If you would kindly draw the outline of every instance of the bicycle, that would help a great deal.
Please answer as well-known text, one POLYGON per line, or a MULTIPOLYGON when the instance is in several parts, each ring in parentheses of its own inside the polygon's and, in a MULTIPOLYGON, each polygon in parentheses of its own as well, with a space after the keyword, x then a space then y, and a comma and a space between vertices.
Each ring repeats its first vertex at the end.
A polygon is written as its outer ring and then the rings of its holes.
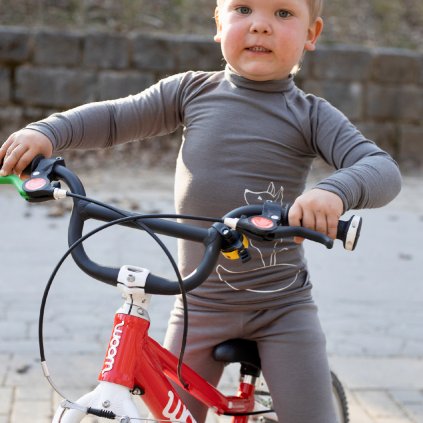
MULTIPOLYGON (((40 313, 39 340, 41 364, 45 376, 56 391, 46 363, 43 342, 43 320, 45 304, 51 284, 65 259, 71 255, 80 269, 96 280, 118 287, 124 298, 124 304, 116 313, 111 335, 97 387, 74 403, 59 393, 64 399, 53 418, 53 423, 78 423, 88 415, 126 423, 143 420, 133 400, 134 396, 140 396, 155 420, 195 423, 194 418, 181 400, 171 381, 190 393, 219 415, 232 416, 232 423, 246 423, 249 417, 262 421, 273 421, 270 394, 258 384, 262 384, 259 353, 255 341, 239 339, 225 341, 214 348, 214 358, 225 363, 240 363, 240 381, 236 395, 224 395, 183 363, 183 349, 179 359, 148 336, 149 321, 148 306, 151 295, 168 295, 185 294, 200 285, 214 269, 220 252, 228 258, 249 261, 248 238, 269 241, 284 237, 300 236, 332 248, 333 240, 322 234, 300 227, 288 227, 288 205, 283 206, 269 201, 261 204, 240 207, 220 218, 168 215, 144 215, 128 212, 86 197, 84 186, 75 173, 67 168, 62 158, 45 159, 38 157, 32 162, 30 177, 23 182, 16 176, 0 177, 0 184, 13 184, 28 202, 38 202, 71 197, 74 203, 69 223, 68 241, 70 246, 54 270, 45 290, 40 313), (173 266, 178 281, 173 281, 154 275, 144 268, 126 265, 119 268, 102 266, 89 259, 82 242, 100 231, 116 224, 146 231, 164 250, 173 266), (176 264, 157 234, 204 243, 204 255, 195 272, 182 280, 176 264), (176 218, 200 220, 210 223, 210 228, 205 228, 169 220, 176 218), (92 218, 106 223, 83 235, 84 223, 92 218), (67 184, 68 190, 61 189, 60 180, 67 184)), ((361 218, 353 215, 349 220, 339 222, 337 238, 342 241, 346 249, 353 250, 357 243, 361 228, 361 218)), ((333 390, 339 423, 348 423, 348 408, 344 390, 336 375, 332 372, 333 390)))

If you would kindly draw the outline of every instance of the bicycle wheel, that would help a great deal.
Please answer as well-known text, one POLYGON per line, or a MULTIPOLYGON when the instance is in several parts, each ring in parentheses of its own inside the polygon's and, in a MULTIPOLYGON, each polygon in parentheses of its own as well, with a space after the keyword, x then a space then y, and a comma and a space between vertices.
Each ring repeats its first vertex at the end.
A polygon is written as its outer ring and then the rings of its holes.
MULTIPOLYGON (((334 372, 331 371, 332 387, 332 391, 336 414, 337 419, 337 423, 349 423, 349 418, 348 405, 345 391, 340 381, 334 372)), ((255 401, 256 403, 255 410, 259 411, 264 410, 272 409, 272 400, 265 381, 262 375, 256 385, 257 387, 255 395, 255 401)), ((273 423, 278 421, 276 413, 272 412, 264 414, 250 417, 251 421, 263 423, 273 423)))
POLYGON ((349 415, 348 404, 346 396, 345 391, 342 384, 335 373, 331 370, 332 388, 333 398, 335 406, 337 417, 337 421, 340 423, 349 423, 349 415))

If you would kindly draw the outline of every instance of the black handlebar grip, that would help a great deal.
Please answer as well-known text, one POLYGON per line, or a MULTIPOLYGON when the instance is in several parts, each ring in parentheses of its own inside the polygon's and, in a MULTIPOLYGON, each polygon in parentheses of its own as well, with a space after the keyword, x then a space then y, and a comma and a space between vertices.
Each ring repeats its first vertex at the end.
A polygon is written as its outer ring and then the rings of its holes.
MULTIPOLYGON (((336 238, 342 241, 345 249, 349 251, 353 251, 357 244, 360 234, 362 223, 362 217, 354 215, 347 221, 339 220, 336 238)), ((291 205, 283 205, 281 209, 281 224, 284 226, 289 226, 289 221, 288 216, 291 205)))

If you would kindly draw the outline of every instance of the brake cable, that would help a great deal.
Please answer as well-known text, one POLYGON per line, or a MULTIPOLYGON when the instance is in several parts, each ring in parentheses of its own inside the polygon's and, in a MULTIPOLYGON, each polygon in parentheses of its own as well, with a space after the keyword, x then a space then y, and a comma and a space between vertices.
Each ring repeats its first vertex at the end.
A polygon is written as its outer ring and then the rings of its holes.
MULTIPOLYGON (((44 374, 50 384, 58 394, 65 398, 51 380, 45 357, 43 329, 46 304, 49 293, 54 280, 57 274, 64 262, 73 250, 89 238, 103 230, 125 222, 135 221, 144 219, 161 218, 193 220, 212 222, 222 222, 222 219, 206 217, 175 214, 162 214, 140 215, 125 216, 119 209, 97 200, 67 191, 66 196, 98 205, 123 215, 123 217, 101 225, 82 236, 71 245, 58 262, 51 274, 45 288, 40 307, 38 333, 41 364, 44 374)), ((181 274, 173 257, 169 250, 163 242, 148 226, 139 221, 140 226, 152 237, 161 248, 170 261, 178 281, 181 293, 183 304, 184 315, 183 334, 177 369, 177 374, 181 384, 186 388, 188 386, 182 376, 182 367, 187 338, 188 328, 188 305, 186 296, 186 292, 181 274)))

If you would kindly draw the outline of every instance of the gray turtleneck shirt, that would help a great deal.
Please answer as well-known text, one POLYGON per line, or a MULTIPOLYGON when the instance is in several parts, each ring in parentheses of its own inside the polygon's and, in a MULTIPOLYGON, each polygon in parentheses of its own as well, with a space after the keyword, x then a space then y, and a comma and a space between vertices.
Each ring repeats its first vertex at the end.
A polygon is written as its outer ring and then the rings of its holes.
MULTIPOLYGON (((245 79, 227 69, 219 72, 189 72, 168 77, 137 95, 115 100, 89 104, 58 114, 27 126, 48 136, 56 151, 72 148, 103 148, 122 143, 170 133, 183 126, 183 140, 177 160, 175 180, 175 206, 177 212, 220 217, 233 208, 270 199, 279 202, 291 202, 303 192, 312 161, 318 156, 334 168, 334 173, 318 183, 316 187, 335 193, 342 199, 345 211, 350 209, 380 207, 392 200, 400 190, 401 179, 397 165, 388 154, 362 135, 343 114, 324 100, 312 95, 307 95, 296 86, 293 79, 258 82, 245 79)), ((253 259, 245 265, 222 258, 207 282, 189 294, 190 303, 226 309, 235 305, 241 308, 268 307, 290 303, 293 294, 309 297, 310 284, 302 247, 287 239, 274 243, 251 242, 250 251, 253 259)), ((196 266, 202 254, 201 247, 188 241, 179 241, 179 263, 183 275, 189 274, 196 266)))

